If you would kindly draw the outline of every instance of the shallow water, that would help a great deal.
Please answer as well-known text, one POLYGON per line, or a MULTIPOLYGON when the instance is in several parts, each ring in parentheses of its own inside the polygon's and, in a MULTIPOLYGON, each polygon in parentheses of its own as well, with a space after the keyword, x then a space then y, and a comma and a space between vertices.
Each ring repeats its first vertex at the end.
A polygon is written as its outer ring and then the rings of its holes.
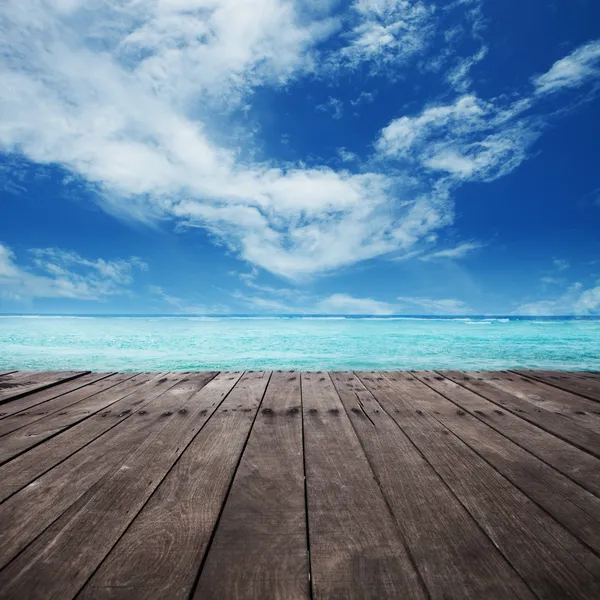
POLYGON ((375 317, 124 317, 102 316, 87 317, 3 316, 0 320, 0 369, 56 370, 63 369, 106 371, 286 369, 311 370, 382 369, 491 369, 524 368, 578 370, 600 370, 600 319, 573 319, 375 317))

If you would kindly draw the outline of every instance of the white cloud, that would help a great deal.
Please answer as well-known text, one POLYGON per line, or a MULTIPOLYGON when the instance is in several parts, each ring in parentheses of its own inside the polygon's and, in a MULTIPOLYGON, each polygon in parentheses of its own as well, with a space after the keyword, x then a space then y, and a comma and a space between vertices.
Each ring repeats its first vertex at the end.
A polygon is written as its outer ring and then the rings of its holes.
POLYGON ((398 297, 397 300, 404 309, 403 312, 409 311, 413 313, 418 312, 423 314, 446 315, 457 315, 468 314, 472 312, 471 308, 462 301, 455 299, 437 299, 425 297, 398 297))
POLYGON ((357 107, 364 103, 369 104, 373 102, 378 91, 375 90, 370 92, 365 91, 361 91, 361 92, 356 99, 350 101, 350 103, 353 107, 357 107))
POLYGON ((88 13, 83 3, 73 3, 67 12, 55 4, 30 1, 9 2, 3 9, 3 36, 8 59, 0 77, 0 145, 6 152, 21 152, 37 163, 59 163, 99 188, 106 211, 146 222, 167 219, 208 229, 246 260, 282 276, 297 279, 410 246, 424 234, 447 223, 447 211, 439 200, 408 192, 401 205, 390 211, 402 189, 385 174, 364 172, 356 175, 327 168, 280 167, 271 163, 255 163, 244 160, 236 148, 217 144, 209 133, 225 105, 265 82, 281 82, 311 66, 311 50, 329 26, 326 21, 301 25, 291 3, 281 0, 235 1, 191 0, 174 4, 165 2, 103 3, 104 12, 88 13), (214 103, 220 112, 210 112, 214 103))
POLYGON ((384 315, 393 314, 395 308, 392 304, 370 298, 359 298, 343 293, 338 293, 323 297, 319 297, 297 288, 290 288, 263 284, 256 281, 258 275, 255 271, 239 276, 247 287, 252 290, 252 294, 236 291, 232 294, 233 298, 254 310, 263 311, 267 310, 282 313, 313 314, 363 314, 384 315))
POLYGON ((547 299, 523 303, 517 307, 513 314, 528 316, 546 316, 579 315, 583 316, 600 314, 600 282, 594 287, 584 289, 580 282, 576 282, 567 288, 561 295, 551 299, 547 299))
POLYGON ((335 55, 334 60, 338 65, 347 65, 354 67, 363 62, 370 62, 375 69, 389 63, 397 63, 412 57, 423 51, 430 41, 435 30, 433 17, 436 8, 418 0, 355 0, 351 6, 352 15, 349 20, 352 24, 351 29, 346 35, 349 43, 335 55))
POLYGON ((346 294, 333 294, 318 303, 316 312, 330 314, 358 314, 381 315, 387 315, 394 314, 394 305, 369 298, 356 298, 346 294))
POLYGON ((147 270, 147 265, 137 257, 126 260, 109 261, 104 259, 88 260, 74 253, 56 249, 36 249, 30 250, 34 257, 32 266, 24 266, 17 263, 14 253, 6 245, 0 244, 0 297, 17 300, 35 298, 65 298, 85 300, 101 300, 109 296, 127 293, 127 288, 133 281, 134 269, 147 270))
POLYGON ((544 276, 540 278, 540 282, 546 285, 560 285, 564 283, 564 280, 562 279, 549 276, 544 276))
POLYGON ((248 295, 237 291, 232 294, 233 298, 248 307, 259 312, 267 311, 285 314, 302 314, 367 315, 387 315, 394 314, 395 308, 393 304, 369 298, 360 298, 341 293, 319 298, 293 290, 278 290, 274 288, 268 289, 262 288, 262 295, 248 295))
POLYGON ((489 51, 488 46, 482 46, 476 53, 469 57, 458 60, 454 67, 446 74, 446 78, 455 90, 464 93, 471 87, 472 83, 470 77, 470 72, 472 68, 486 57, 489 51))
POLYGON ((440 259, 457 259, 462 258, 471 253, 483 247, 483 244, 476 242, 464 242, 454 247, 445 249, 427 254, 420 257, 420 260, 424 260, 426 261, 440 259))
POLYGON ((401 161, 448 177, 455 182, 470 180, 490 181, 511 172, 526 159, 528 150, 540 135, 536 120, 517 118, 530 104, 528 100, 516 102, 505 107, 484 101, 472 94, 459 97, 453 104, 433 106, 412 117, 406 116, 396 119, 383 129, 376 145, 380 156, 401 161))
POLYGON ((567 260, 561 259, 556 259, 552 262, 554 266, 557 271, 562 271, 567 270, 570 266, 569 262, 567 260))
MULTIPOLYGON (((600 40, 583 46, 553 65, 548 72, 533 79, 533 88, 531 94, 507 100, 504 96, 485 101, 473 93, 461 95, 453 103, 430 106, 414 116, 405 116, 395 119, 383 129, 376 143, 377 151, 382 158, 392 159, 448 177, 457 183, 472 180, 490 181, 509 173, 527 159, 531 147, 540 136, 548 120, 543 103, 546 95, 559 89, 576 87, 600 78, 600 40)), ((465 91, 469 86, 465 77, 472 65, 486 57, 487 50, 484 45, 475 55, 463 61, 446 75, 457 90, 465 91)))
POLYGON ((358 155, 350 151, 343 147, 337 148, 337 153, 339 157, 342 162, 349 162, 347 163, 358 161, 359 158, 358 155))
POLYGON ((332 119, 338 120, 342 118, 344 111, 343 102, 339 99, 333 97, 329 97, 328 101, 323 104, 317 105, 316 109, 322 112, 331 113, 332 119))
POLYGON ((166 306, 168 312, 178 314, 225 314, 231 312, 227 306, 223 305, 208 305, 190 301, 190 300, 173 295, 160 286, 151 285, 147 288, 150 295, 158 300, 163 311, 166 306))
POLYGON ((319 297, 296 290, 268 288, 257 288, 253 286, 256 291, 261 291, 260 295, 250 295, 237 291, 231 295, 234 299, 253 310, 260 312, 267 311, 280 313, 297 314, 367 315, 420 314, 452 315, 472 313, 470 307, 460 300, 452 299, 438 299, 422 297, 400 297, 394 302, 388 302, 367 297, 357 297, 343 293, 336 293, 323 297, 319 297))
POLYGON ((255 310, 259 312, 267 311, 281 314, 298 313, 305 313, 307 311, 275 298, 256 295, 248 295, 237 291, 231 294, 233 298, 247 307, 254 311, 255 310))
POLYGON ((284 277, 297 280, 389 253, 408 252, 433 233, 453 221, 452 185, 468 179, 490 180, 510 171, 523 160, 539 132, 517 117, 527 103, 504 106, 496 101, 484 101, 472 94, 394 121, 383 130, 377 146, 381 160, 357 166, 357 173, 325 167, 252 160, 252 137, 241 139, 231 109, 247 106, 257 86, 281 86, 306 73, 331 74, 331 61, 352 66, 359 60, 381 65, 419 54, 427 45, 435 19, 434 7, 416 0, 356 0, 352 5, 351 30, 337 39, 346 42, 333 58, 318 45, 339 26, 339 19, 330 17, 327 8, 335 2, 291 2, 287 0, 106 0, 92 8, 82 0, 4 0, 0 17, 3 63, 0 70, 0 148, 40 164, 59 164, 99 191, 104 209, 114 214, 148 223, 164 220, 208 230, 244 260, 284 277))
POLYGON ((548 94, 560 91, 566 88, 579 87, 593 79, 600 79, 600 40, 596 40, 578 48, 569 55, 559 60, 545 73, 532 79, 538 94, 548 94))
POLYGON ((583 291, 575 302, 573 312, 576 314, 582 314, 587 315, 600 313, 600 285, 583 291))

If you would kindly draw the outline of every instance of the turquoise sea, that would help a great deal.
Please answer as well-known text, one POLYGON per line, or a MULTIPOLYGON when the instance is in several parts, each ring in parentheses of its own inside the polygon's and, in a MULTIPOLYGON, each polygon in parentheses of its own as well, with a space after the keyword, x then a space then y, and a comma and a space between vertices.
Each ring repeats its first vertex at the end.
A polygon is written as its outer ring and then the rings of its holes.
POLYGON ((304 370, 389 369, 457 369, 488 370, 512 368, 530 368, 568 370, 600 370, 600 318, 432 317, 311 317, 303 316, 253 317, 161 316, 1 316, 0 321, 0 369, 52 370, 65 369, 105 371, 288 369, 304 370))

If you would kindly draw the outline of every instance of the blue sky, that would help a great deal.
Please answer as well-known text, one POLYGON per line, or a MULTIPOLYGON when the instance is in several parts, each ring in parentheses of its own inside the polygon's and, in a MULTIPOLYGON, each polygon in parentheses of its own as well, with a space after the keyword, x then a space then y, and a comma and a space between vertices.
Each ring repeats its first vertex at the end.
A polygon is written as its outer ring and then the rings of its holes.
POLYGON ((0 312, 73 313, 300 313, 600 315, 600 5, 593 0, 553 1, 427 0, 126 0, 5 0, 0 11, 0 312))

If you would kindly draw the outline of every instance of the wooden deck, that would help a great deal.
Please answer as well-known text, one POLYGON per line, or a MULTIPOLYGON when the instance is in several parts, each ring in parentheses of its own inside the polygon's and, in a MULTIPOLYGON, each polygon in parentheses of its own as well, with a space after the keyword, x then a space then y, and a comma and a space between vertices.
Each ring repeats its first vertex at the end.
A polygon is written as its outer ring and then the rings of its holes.
POLYGON ((0 599, 12 598, 269 599, 393 599, 600 598, 600 373, 505 372, 304 372, 112 373, 0 373, 0 599))

